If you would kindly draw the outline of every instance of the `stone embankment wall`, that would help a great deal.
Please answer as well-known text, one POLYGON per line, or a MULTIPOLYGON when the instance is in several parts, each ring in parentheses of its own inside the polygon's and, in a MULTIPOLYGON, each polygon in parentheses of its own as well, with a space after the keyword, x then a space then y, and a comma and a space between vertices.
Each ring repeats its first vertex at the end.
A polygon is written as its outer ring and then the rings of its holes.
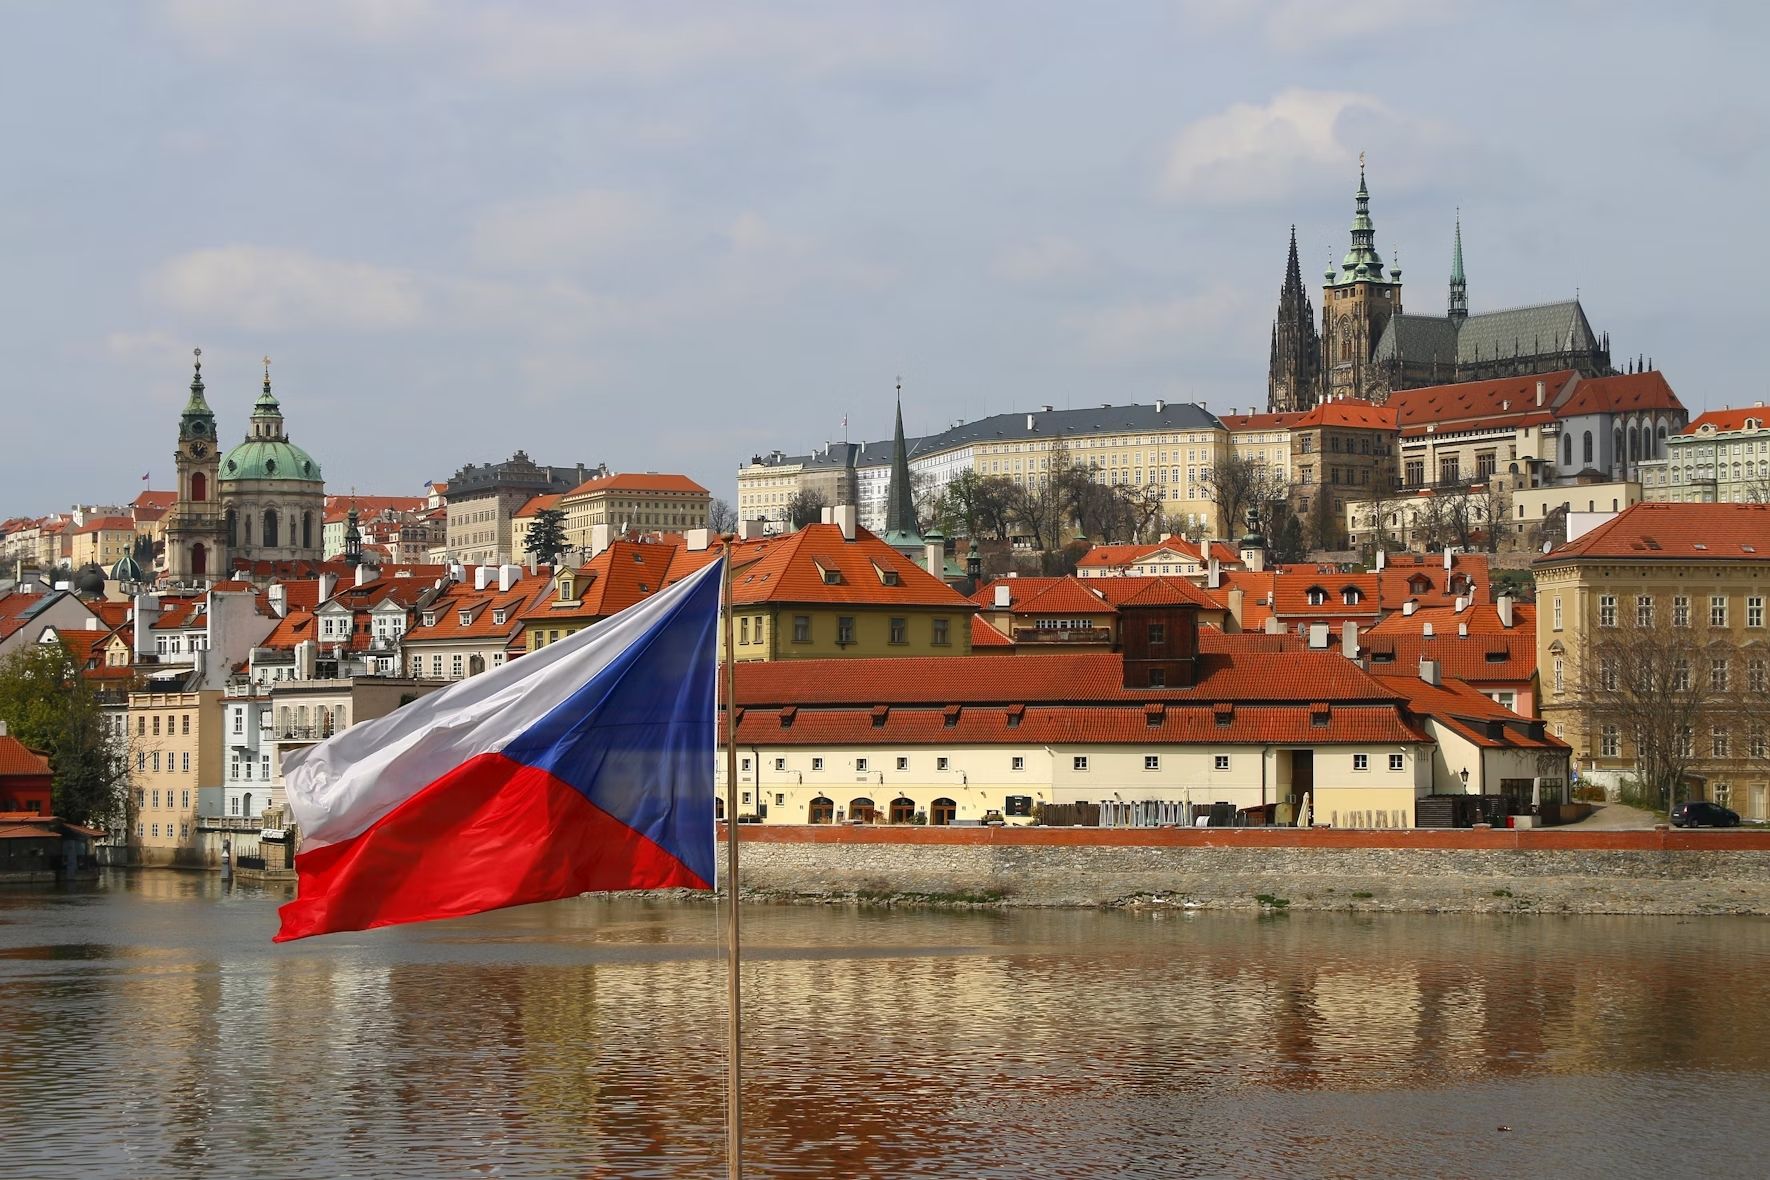
POLYGON ((1770 914, 1770 831, 1621 831, 1186 829, 771 827, 740 827, 740 879, 744 895, 761 899, 1030 907, 1146 907, 1619 914, 1770 914))

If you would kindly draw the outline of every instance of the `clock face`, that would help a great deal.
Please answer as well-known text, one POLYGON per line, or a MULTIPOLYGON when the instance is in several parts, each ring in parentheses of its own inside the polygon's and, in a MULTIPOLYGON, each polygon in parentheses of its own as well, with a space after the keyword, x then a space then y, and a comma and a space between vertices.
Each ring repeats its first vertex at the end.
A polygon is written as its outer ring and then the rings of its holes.
POLYGON ((204 457, 207 453, 207 447, 201 442, 192 443, 189 449, 192 456, 198 458, 204 457))

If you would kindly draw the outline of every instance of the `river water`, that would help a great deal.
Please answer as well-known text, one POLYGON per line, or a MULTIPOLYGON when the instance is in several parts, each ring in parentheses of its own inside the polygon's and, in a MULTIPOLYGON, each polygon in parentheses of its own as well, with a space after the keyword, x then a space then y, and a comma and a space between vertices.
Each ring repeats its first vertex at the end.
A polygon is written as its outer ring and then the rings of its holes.
MULTIPOLYGON (((1766 1175, 1761 1124, 1770 1110, 1770 922, 1755 919, 943 912, 759 906, 745 909, 747 1175, 758 1177, 1626 1177, 1766 1175)), ((225 885, 212 875, 114 871, 96 888, 0 892, 0 1167, 7 1177, 722 1177, 725 980, 716 907, 664 900, 582 899, 440 923, 272 946, 280 890, 225 885)))

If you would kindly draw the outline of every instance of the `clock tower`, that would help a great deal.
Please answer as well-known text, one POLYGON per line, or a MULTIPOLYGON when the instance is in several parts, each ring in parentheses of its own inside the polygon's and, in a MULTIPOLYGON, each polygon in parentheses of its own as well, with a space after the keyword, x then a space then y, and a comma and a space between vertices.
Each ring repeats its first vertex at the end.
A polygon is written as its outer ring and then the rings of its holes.
POLYGON ((1330 266, 1324 276, 1322 324, 1320 335, 1322 385, 1328 400, 1350 397, 1384 401, 1388 395, 1372 357, 1390 319, 1402 312, 1401 272, 1398 266, 1385 273, 1384 262, 1377 251, 1361 152, 1360 176, 1351 231, 1351 245, 1337 272, 1330 266))
POLYGON ((189 583, 224 577, 226 561, 224 515, 218 496, 219 461, 214 414, 205 399, 200 360, 201 352, 198 348, 189 398, 181 414, 175 463, 178 483, 177 498, 167 518, 165 533, 165 573, 171 581, 189 583))

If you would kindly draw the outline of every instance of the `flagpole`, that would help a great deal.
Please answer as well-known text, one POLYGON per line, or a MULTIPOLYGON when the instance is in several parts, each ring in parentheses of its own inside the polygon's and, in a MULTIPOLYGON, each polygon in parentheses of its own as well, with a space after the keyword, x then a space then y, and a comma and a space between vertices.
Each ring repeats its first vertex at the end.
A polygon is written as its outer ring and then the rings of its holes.
POLYGON ((738 792, 736 747, 735 658, 732 588, 732 544, 726 543, 722 574, 723 638, 725 657, 726 779, 726 881, 729 924, 727 970, 728 1012, 727 1113, 727 1168, 729 1180, 742 1180, 742 1154, 740 940, 738 877, 738 792))

